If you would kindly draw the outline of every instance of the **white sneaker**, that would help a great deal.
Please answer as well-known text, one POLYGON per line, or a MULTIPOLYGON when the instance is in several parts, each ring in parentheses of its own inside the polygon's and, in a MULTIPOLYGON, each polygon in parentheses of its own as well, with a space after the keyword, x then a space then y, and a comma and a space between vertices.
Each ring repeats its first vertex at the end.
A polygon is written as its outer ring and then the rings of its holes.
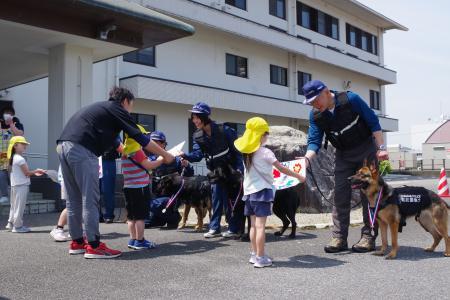
POLYGON ((23 227, 13 227, 12 232, 15 233, 27 233, 31 231, 31 229, 25 226, 21 226, 23 227))
POLYGON ((217 231, 213 230, 209 230, 208 232, 204 234, 204 237, 207 238, 212 238, 221 236, 221 233, 217 231))
POLYGON ((58 242, 62 242, 69 241, 70 238, 68 237, 71 236, 67 233, 65 233, 63 229, 58 228, 54 228, 50 233, 54 240, 58 242))
POLYGON ((6 230, 11 231, 13 227, 13 224, 10 222, 9 221, 5 227, 6 230))
POLYGON ((250 264, 255 264, 256 262, 256 253, 254 252, 249 253, 251 254, 249 261, 250 264))
POLYGON ((257 268, 262 268, 271 266, 273 262, 272 261, 268 256, 263 256, 261 257, 256 257, 256 262, 254 263, 254 267, 257 268))
POLYGON ((8 197, 4 196, 0 198, 0 204, 4 204, 9 203, 9 201, 8 197))
POLYGON ((229 230, 227 231, 223 233, 222 232, 222 237, 227 238, 234 238, 238 237, 238 234, 230 231, 229 230))

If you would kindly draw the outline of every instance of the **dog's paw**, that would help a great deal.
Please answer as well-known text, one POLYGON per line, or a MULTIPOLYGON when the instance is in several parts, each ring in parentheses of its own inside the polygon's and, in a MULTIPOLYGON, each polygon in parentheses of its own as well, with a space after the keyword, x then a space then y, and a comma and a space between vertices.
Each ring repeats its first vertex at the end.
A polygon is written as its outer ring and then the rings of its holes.
POLYGON ((431 247, 428 247, 423 250, 426 252, 434 252, 435 249, 431 247))
POLYGON ((282 236, 283 233, 280 231, 278 231, 273 234, 276 236, 282 236))
POLYGON ((375 251, 373 254, 373 255, 378 256, 384 256, 384 251, 380 250, 379 251, 375 251))
POLYGON ((186 226, 186 224, 183 224, 179 225, 177 229, 184 229, 186 226))
POLYGON ((445 252, 444 253, 445 258, 446 257, 450 257, 450 251, 449 253, 445 252))

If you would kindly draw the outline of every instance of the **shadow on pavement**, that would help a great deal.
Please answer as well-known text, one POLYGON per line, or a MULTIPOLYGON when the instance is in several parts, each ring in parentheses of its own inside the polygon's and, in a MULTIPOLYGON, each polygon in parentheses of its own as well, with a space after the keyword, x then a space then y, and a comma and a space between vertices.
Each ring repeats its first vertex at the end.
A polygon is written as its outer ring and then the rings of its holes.
POLYGON ((166 256, 187 255, 193 255, 202 253, 214 250, 222 247, 226 247, 231 246, 220 241, 206 240, 194 240, 192 241, 169 242, 167 243, 159 244, 157 248, 150 250, 134 251, 124 252, 117 260, 136 260, 154 258, 158 258, 166 256))
POLYGON ((311 255, 300 255, 289 258, 289 261, 274 261, 274 267, 279 268, 308 268, 312 269, 321 268, 328 268, 337 266, 345 264, 346 262, 340 260, 329 258, 311 255))
POLYGON ((266 234, 266 241, 267 243, 274 242, 294 240, 298 240, 296 241, 303 240, 314 239, 318 237, 316 236, 318 235, 304 232, 298 232, 296 233, 296 237, 292 239, 290 237, 289 239, 290 229, 288 229, 283 236, 276 236, 274 235, 275 231, 267 231, 266 234))
MULTIPOLYGON (((443 251, 427 252, 422 248, 418 247, 406 246, 401 246, 401 244, 397 253, 397 258, 394 260, 413 261, 418 261, 426 259, 439 258, 448 259, 444 256, 443 251)), ((391 248, 389 247, 387 252, 386 250, 386 254, 389 253, 389 252, 391 248)), ((384 259, 384 257, 380 257, 380 259, 384 259)))

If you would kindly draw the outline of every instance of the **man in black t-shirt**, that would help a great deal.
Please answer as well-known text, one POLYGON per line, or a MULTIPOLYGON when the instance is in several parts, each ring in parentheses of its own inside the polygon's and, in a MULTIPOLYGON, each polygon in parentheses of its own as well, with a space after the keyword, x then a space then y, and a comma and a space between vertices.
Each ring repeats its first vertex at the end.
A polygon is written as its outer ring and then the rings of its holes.
POLYGON ((119 133, 123 131, 136 141, 146 150, 163 157, 165 163, 170 163, 175 158, 142 133, 130 116, 134 102, 134 95, 126 89, 115 87, 110 93, 109 101, 98 102, 85 107, 73 115, 64 128, 60 138, 57 142, 57 149, 68 197, 67 203, 69 232, 73 240, 70 246, 69 254, 84 254, 84 258, 112 258, 121 255, 120 251, 107 248, 104 243, 100 243, 99 222, 99 201, 100 197, 98 175, 99 170, 98 157, 112 147, 116 148, 120 146, 119 133), (83 238, 83 223, 85 229, 87 244, 83 238))

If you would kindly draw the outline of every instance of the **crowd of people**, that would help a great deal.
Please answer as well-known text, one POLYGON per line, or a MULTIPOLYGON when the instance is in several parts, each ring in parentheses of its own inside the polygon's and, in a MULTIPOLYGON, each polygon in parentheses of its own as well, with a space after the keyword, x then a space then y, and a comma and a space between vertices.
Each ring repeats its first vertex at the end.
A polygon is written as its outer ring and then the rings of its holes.
MULTIPOLYGON (((161 207, 169 208, 169 195, 158 195, 155 188, 159 179, 169 174, 177 173, 183 176, 192 176, 194 171, 190 163, 198 162, 205 158, 207 169, 213 174, 220 168, 230 170, 243 178, 243 186, 244 215, 250 217, 250 262, 256 267, 266 267, 272 265, 272 260, 265 252, 265 222, 271 213, 274 196, 272 167, 305 183, 305 178, 283 166, 277 159, 272 151, 264 146, 270 133, 269 124, 261 117, 250 118, 246 123, 246 129, 242 137, 238 138, 235 130, 225 124, 219 124, 211 119, 211 108, 204 102, 196 103, 189 112, 196 129, 193 135, 192 151, 173 153, 166 151, 167 139, 162 131, 147 132, 145 128, 134 122, 130 114, 134 105, 134 96, 128 89, 116 87, 111 90, 109 100, 92 104, 83 108, 72 116, 65 126, 56 144, 56 148, 60 163, 61 198, 66 200, 66 206, 51 234, 56 241, 70 241, 69 254, 84 254, 84 258, 113 258, 121 255, 121 251, 109 248, 100 239, 99 222, 102 218, 107 223, 114 221, 116 159, 120 157, 124 182, 123 189, 126 203, 128 232, 130 236, 127 247, 138 250, 156 248, 156 243, 145 238, 145 227, 166 224, 177 224, 180 219, 176 205, 161 214, 161 207), (102 157, 102 178, 99 182, 99 157, 102 157), (100 193, 104 198, 104 213, 100 208, 100 193), (68 225, 68 233, 64 232, 64 225, 68 225), (122 131, 124 135, 124 140, 119 139, 122 131)), ((326 252, 339 252, 347 249, 351 193, 350 183, 346 180, 363 164, 364 159, 386 159, 387 155, 378 118, 361 97, 354 93, 331 91, 322 81, 314 80, 304 85, 305 103, 312 106, 308 139, 307 162, 315 157, 321 147, 325 135, 325 148, 330 142, 336 149, 336 193, 332 216, 334 224, 331 242, 324 247, 326 252)), ((24 129, 11 108, 3 112, 2 129, 0 184, 1 202, 7 197, 8 177, 11 182, 11 211, 6 229, 22 233, 30 231, 23 223, 23 213, 30 183, 30 176, 41 176, 47 172, 41 169, 30 171, 23 156, 28 143, 23 136, 24 129)), ((232 238, 239 235, 241 216, 234 214, 228 200, 233 193, 228 183, 229 177, 223 176, 210 181, 211 189, 212 215, 205 238, 223 237, 232 238), (221 221, 224 210, 228 226, 226 231, 221 231, 221 221)), ((365 210, 361 240, 351 247, 356 252, 374 251, 377 231, 371 232, 365 210)), ((368 201, 363 197, 363 209, 368 201)))

